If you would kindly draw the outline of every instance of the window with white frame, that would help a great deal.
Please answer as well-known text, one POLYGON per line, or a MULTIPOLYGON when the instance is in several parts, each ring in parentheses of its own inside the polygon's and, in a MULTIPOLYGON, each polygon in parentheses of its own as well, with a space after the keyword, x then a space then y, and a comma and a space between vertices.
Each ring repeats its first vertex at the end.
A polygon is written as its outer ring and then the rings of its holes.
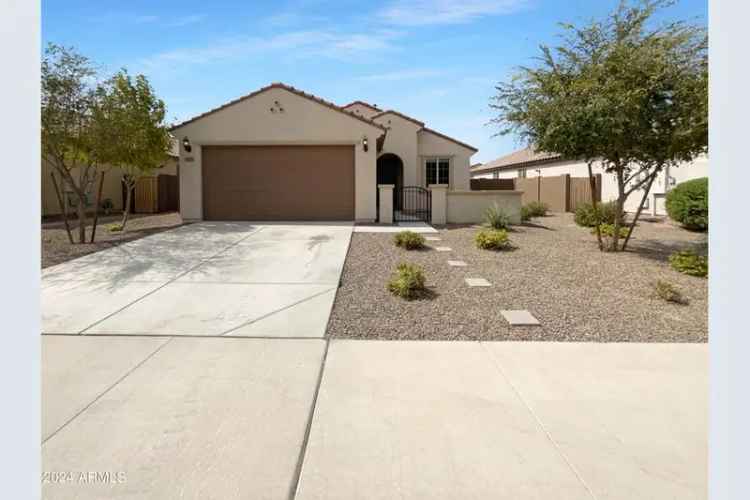
POLYGON ((494 171, 493 174, 493 179, 498 179, 499 177, 499 173, 498 171, 494 171))
POLYGON ((518 169, 518 178, 526 178, 527 176, 527 172, 525 168, 520 168, 522 169, 518 169))
POLYGON ((425 160, 426 178, 426 184, 427 186, 435 184, 449 184, 450 158, 430 158, 425 160))

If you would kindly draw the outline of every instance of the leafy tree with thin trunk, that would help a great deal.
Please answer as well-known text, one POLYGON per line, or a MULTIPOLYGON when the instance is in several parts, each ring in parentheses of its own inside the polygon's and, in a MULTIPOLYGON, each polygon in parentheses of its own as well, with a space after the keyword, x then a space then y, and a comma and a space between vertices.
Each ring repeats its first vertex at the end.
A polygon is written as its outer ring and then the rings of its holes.
POLYGON ((610 246, 606 249, 597 230, 600 249, 616 251, 625 249, 655 179, 666 168, 689 162, 707 150, 708 123, 707 116, 707 92, 708 70, 706 29, 680 21, 658 24, 653 21, 654 13, 673 4, 671 0, 642 0, 632 4, 623 0, 604 20, 592 21, 582 27, 562 23, 562 43, 556 47, 541 46, 541 54, 534 67, 521 67, 510 81, 498 84, 490 105, 497 114, 492 121, 500 127, 499 134, 515 133, 538 150, 557 153, 567 158, 583 160, 587 163, 590 181, 594 185, 592 165, 599 162, 606 173, 615 177, 617 188, 615 228, 610 246), (628 197, 642 191, 641 200, 622 247, 619 243, 621 216, 628 197))
POLYGON ((77 199, 78 236, 79 244, 86 241, 86 208, 101 162, 97 146, 90 133, 92 126, 92 109, 96 96, 93 84, 96 72, 90 61, 70 48, 49 44, 44 52, 41 69, 41 128, 42 157, 62 181, 62 185, 56 185, 63 215, 67 216, 67 202, 64 188, 69 188, 77 199))
POLYGON ((94 133, 97 143, 103 145, 101 154, 106 162, 121 169, 126 192, 121 229, 125 229, 129 216, 132 194, 138 179, 151 173, 165 163, 171 138, 167 126, 164 121, 166 110, 164 102, 158 98, 146 77, 140 74, 132 77, 123 69, 98 87, 96 91, 97 98, 93 113, 95 126, 94 133))

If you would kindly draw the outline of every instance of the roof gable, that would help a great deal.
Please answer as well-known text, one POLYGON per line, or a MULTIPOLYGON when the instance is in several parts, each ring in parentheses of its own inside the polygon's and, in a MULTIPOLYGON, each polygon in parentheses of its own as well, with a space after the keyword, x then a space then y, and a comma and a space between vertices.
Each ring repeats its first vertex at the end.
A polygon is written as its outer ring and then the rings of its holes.
POLYGON ((388 115, 393 115, 401 118, 405 120, 413 123, 420 127, 424 127, 424 123, 416 119, 403 114, 398 112, 394 110, 386 110, 372 116, 371 119, 375 120, 376 119, 388 115))
POLYGON ((429 133, 448 141, 452 142, 456 144, 474 152, 478 152, 478 149, 468 144, 446 135, 429 128, 425 127, 418 132, 423 133, 429 133))
POLYGON ((240 97, 175 125, 170 128, 170 132, 176 130, 190 123, 192 123, 241 102, 252 98, 272 89, 281 89, 314 102, 350 117, 361 121, 377 128, 385 132, 386 128, 380 124, 362 116, 346 110, 330 102, 311 94, 306 93, 291 86, 277 82, 240 97))

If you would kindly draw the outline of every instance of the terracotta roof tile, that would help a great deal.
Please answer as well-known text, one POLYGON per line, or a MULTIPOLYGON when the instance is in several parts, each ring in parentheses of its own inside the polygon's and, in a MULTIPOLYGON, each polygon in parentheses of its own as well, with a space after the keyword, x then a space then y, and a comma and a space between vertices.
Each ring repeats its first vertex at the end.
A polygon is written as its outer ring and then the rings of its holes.
POLYGON ((561 155, 554 153, 550 153, 537 151, 530 147, 526 147, 496 159, 471 168, 472 172, 478 172, 507 169, 515 168, 521 165, 544 162, 561 159, 561 155))

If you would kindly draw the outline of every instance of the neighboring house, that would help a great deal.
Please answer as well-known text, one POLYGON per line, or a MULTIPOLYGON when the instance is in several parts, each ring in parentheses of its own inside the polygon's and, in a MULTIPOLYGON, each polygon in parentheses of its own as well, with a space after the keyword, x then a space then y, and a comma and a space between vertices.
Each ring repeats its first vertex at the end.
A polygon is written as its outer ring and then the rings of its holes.
MULTIPOLYGON (((393 110, 388 110, 360 101, 340 106, 281 83, 274 83, 175 126, 171 132, 183 143, 180 152, 180 195, 182 216, 186 220, 349 220, 371 222, 378 218, 378 191, 390 193, 388 185, 398 192, 404 187, 416 185, 415 191, 432 192, 433 222, 464 222, 477 219, 489 203, 509 204, 509 211, 516 213, 514 203, 521 198, 517 193, 470 192, 470 158, 478 149, 429 128, 421 121, 393 110)), ((401 210, 401 198, 393 196, 394 210, 401 210)))
MULTIPOLYGON (((54 172, 58 182, 61 183, 61 179, 56 170, 43 158, 41 164, 41 188, 42 216, 50 216, 62 214, 50 173, 54 172)), ((111 199, 114 212, 122 211, 123 205, 122 170, 116 167, 105 167, 106 172, 102 189, 101 200, 111 199)), ((163 166, 157 170, 154 174, 178 175, 179 165, 179 146, 175 140, 168 153, 168 157, 163 166)), ((69 213, 74 214, 77 198, 69 186, 60 185, 60 189, 65 193, 63 197, 68 205, 69 213)), ((89 210, 93 210, 93 204, 96 198, 96 191, 98 184, 98 179, 87 186, 87 195, 90 206, 89 210)), ((72 175, 77 178, 78 172, 75 168, 72 175)))
MULTIPOLYGON (((484 164, 472 166, 471 178, 524 178, 558 176, 566 174, 572 177, 588 177, 587 164, 583 161, 566 159, 557 154, 535 151, 529 146, 484 164)), ((644 206, 644 213, 655 215, 666 215, 664 204, 667 191, 677 184, 693 178, 708 177, 708 157, 704 155, 697 158, 691 163, 686 163, 676 167, 665 169, 655 180, 644 206)), ((602 174, 602 201, 617 199, 617 186, 615 176, 604 172, 600 163, 593 163, 593 174, 602 174)), ((642 197, 642 191, 631 194, 625 205, 625 211, 635 212, 642 197)))

